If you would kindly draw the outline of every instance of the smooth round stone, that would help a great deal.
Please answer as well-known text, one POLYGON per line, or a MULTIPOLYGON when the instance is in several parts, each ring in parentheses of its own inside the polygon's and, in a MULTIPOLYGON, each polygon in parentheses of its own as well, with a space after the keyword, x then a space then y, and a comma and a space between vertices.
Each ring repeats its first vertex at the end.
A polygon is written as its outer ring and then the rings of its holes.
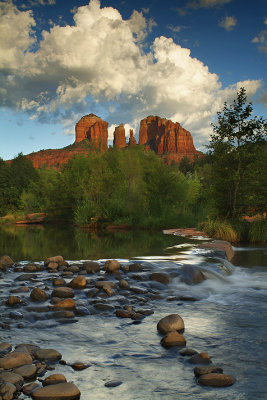
POLYGON ((102 288, 105 293, 109 296, 112 296, 114 294, 114 290, 108 285, 104 285, 102 288))
POLYGON ((126 280, 122 279, 119 281, 119 287, 126 290, 129 289, 129 284, 126 280))
POLYGON ((86 287, 87 283, 87 282, 84 276, 80 275, 77 276, 71 280, 71 282, 67 285, 71 288, 76 289, 84 289, 86 287))
POLYGON ((131 317, 133 313, 134 312, 130 311, 119 309, 120 310, 116 310, 116 316, 120 318, 131 318, 131 317))
POLYGON ((54 278, 52 284, 53 282, 53 286, 64 286, 66 285, 66 281, 62 278, 54 278))
POLYGON ((32 398, 35 400, 75 400, 80 398, 80 392, 76 385, 75 385, 71 383, 58 383, 60 384, 51 385, 38 389, 32 393, 32 398))
POLYGON ((196 350, 188 348, 183 348, 185 349, 181 349, 179 352, 180 355, 185 356, 192 356, 196 354, 198 354, 198 352, 196 350))
POLYGON ((74 273, 78 273, 80 271, 80 267, 77 265, 71 265, 67 270, 74 273))
POLYGON ((36 301, 43 302, 47 300, 47 295, 45 291, 43 289, 39 288, 34 288, 30 294, 31 299, 34 301, 36 301))
POLYGON ((61 309, 63 310, 56 311, 54 314, 54 318, 58 319, 65 318, 74 318, 75 316, 75 315, 72 311, 65 309, 61 309))
POLYGON ((32 356, 36 351, 40 349, 40 347, 36 345, 30 344, 25 344, 23 343, 16 346, 14 351, 17 352, 29 353, 32 356))
POLYGON ((23 274, 19 276, 16 278, 14 279, 17 281, 28 281, 36 278, 36 275, 33 273, 27 273, 23 274))
POLYGON ((9 369, 15 368, 26 364, 32 364, 32 359, 30 355, 30 354, 22 352, 11 352, 13 353, 9 353, 0 359, 0 368, 9 369))
POLYGON ((181 280, 189 285, 197 284, 203 282, 201 281, 205 280, 205 277, 201 270, 197 267, 189 265, 184 265, 186 266, 182 266, 180 270, 181 274, 181 280))
POLYGON ((217 366, 213 365, 205 367, 200 367, 198 366, 194 368, 194 373, 196 377, 200 377, 199 376, 208 374, 213 373, 223 373, 223 369, 217 366))
POLYGON ((105 387, 112 388, 116 387, 122 384, 122 381, 110 381, 105 383, 105 387))
POLYGON ((170 332, 169 332, 162 338, 161 343, 162 346, 168 349, 169 348, 176 346, 185 346, 186 342, 186 341, 185 337, 176 331, 172 331, 170 332))
POLYGON ((36 365, 23 365, 23 366, 13 369, 13 372, 20 375, 25 379, 28 379, 36 375, 37 369, 36 365))
POLYGON ((220 373, 210 373, 205 375, 201 375, 198 381, 201 385, 216 387, 225 387, 233 385, 236 381, 236 379, 232 376, 220 373))
POLYGON ((100 265, 96 262, 91 261, 87 261, 83 263, 83 268, 85 269, 87 273, 91 273, 92 274, 96 273, 100 271, 100 265))
POLYGON ((62 357, 61 353, 54 349, 40 349, 34 353, 34 356, 40 361, 49 361, 51 362, 60 360, 62 357))
POLYGON ((156 281, 165 285, 166 285, 170 282, 170 278, 168 274, 165 273, 155 272, 150 275, 150 280, 156 281))
POLYGON ((64 262, 64 260, 62 256, 52 256, 54 257, 50 257, 46 259, 44 263, 46 264, 44 265, 48 265, 51 262, 59 263, 64 262))
POLYGON ((191 357, 188 361, 193 364, 210 364, 211 362, 210 356, 206 353, 205 352, 201 352, 201 353, 196 354, 191 357))
POLYGON ((83 362, 77 361, 75 362, 72 364, 71 363, 71 367, 75 370, 79 371, 85 369, 86 369, 92 365, 84 364, 83 362))
POLYGON ((6 302, 6 305, 12 306, 14 305, 21 304, 23 301, 17 296, 15 296, 11 295, 6 302))
POLYGON ((46 386, 56 384, 63 383, 67 381, 65 376, 62 374, 53 374, 46 377, 43 382, 43 386, 46 386))
POLYGON ((148 292, 147 289, 142 288, 135 286, 131 286, 130 289, 132 292, 139 294, 146 294, 148 292))
POLYGON ((120 269, 120 263, 116 260, 107 260, 104 265, 104 267, 105 271, 111 273, 116 271, 120 269))
POLYGON ((16 288, 10 291, 10 293, 24 293, 29 292, 30 288, 29 290, 29 287, 25 286, 21 286, 21 287, 16 288))
POLYGON ((58 263, 54 262, 49 262, 49 264, 47 266, 48 270, 53 271, 57 270, 58 268, 58 263))
POLYGON ((54 289, 51 295, 51 297, 66 298, 70 298, 74 297, 74 293, 72 289, 73 288, 67 287, 58 287, 54 289))
POLYGON ((14 384, 15 386, 17 385, 21 385, 24 381, 23 377, 20 375, 12 372, 2 371, 4 372, 0 372, 0 381, 8 382, 14 384))
POLYGON ((158 331, 165 334, 166 333, 173 331, 179 331, 183 332, 184 330, 184 322, 182 318, 177 314, 172 314, 163 318, 158 322, 157 327, 158 331))
POLYGON ((73 299, 67 298, 62 300, 61 300, 58 302, 53 306, 52 307, 53 310, 60 309, 71 309, 75 308, 75 301, 73 299))

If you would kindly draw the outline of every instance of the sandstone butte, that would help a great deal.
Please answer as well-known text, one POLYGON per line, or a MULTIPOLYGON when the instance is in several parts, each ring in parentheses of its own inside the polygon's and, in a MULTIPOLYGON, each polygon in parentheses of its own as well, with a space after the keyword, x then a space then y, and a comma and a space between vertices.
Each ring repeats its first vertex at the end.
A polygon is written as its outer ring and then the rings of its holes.
MULTIPOLYGON (((190 132, 186 130, 179 124, 158 116, 149 116, 140 122, 139 139, 139 145, 143 145, 165 159, 169 163, 174 162, 179 163, 185 155, 191 161, 204 155, 195 149, 190 132)), ((88 152, 97 150, 103 152, 108 150, 108 122, 104 121, 99 117, 93 114, 89 114, 82 117, 75 126, 75 143, 62 149, 54 149, 42 150, 25 156, 32 161, 35 168, 51 168, 58 169, 76 154, 81 154, 86 155, 88 152)), ((115 128, 113 146, 119 148, 138 145, 131 128, 128 144, 126 141, 126 137, 124 125, 122 124, 115 128)))

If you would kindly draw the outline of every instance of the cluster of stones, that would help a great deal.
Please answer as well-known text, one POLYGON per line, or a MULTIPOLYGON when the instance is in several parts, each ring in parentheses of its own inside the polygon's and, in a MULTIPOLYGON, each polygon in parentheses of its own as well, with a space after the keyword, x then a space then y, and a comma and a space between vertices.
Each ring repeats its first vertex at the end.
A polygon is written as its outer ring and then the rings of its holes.
POLYGON ((198 383, 205 386, 218 387, 225 387, 233 385, 236 381, 234 377, 223 373, 223 369, 213 364, 209 355, 205 352, 198 352, 194 349, 186 348, 186 340, 182 333, 183 333, 185 328, 183 319, 177 314, 171 314, 161 319, 157 325, 157 330, 164 335, 161 341, 161 345, 167 349, 169 349, 176 346, 183 347, 179 352, 181 356, 189 356, 188 362, 191 364, 196 365, 194 369, 194 373, 198 383))
MULTIPOLYGON (((64 361, 60 361, 62 357, 61 353, 54 349, 44 349, 36 345, 28 344, 18 344, 13 351, 12 344, 4 342, 0 344, 0 400, 10 400, 18 397, 21 392, 26 396, 30 396, 35 400, 45 400, 49 399, 58 400, 74 400, 80 398, 80 392, 77 386, 71 382, 67 382, 66 377, 62 374, 53 373, 55 374, 46 375, 48 371, 54 370, 56 363, 60 362, 63 364, 68 364, 64 361)), ((78 368, 76 368, 76 363, 70 364, 73 369, 80 369, 87 368, 87 366, 81 363, 77 363, 78 368)))

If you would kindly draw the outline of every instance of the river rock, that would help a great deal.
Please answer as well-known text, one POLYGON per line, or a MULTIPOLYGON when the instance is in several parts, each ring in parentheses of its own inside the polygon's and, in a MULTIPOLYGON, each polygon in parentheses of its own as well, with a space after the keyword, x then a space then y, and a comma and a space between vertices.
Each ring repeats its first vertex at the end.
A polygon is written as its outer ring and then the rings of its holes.
POLYGON ((61 286, 61 287, 66 285, 66 281, 62 278, 54 278, 52 282, 53 284, 53 286, 61 286))
POLYGON ((130 311, 119 309, 117 310, 116 311, 116 316, 120 318, 131 318, 131 317, 133 313, 133 311, 130 311))
POLYGON ((51 262, 53 262, 58 264, 59 263, 64 262, 64 260, 62 256, 52 256, 54 257, 50 257, 45 260, 44 264, 47 265, 51 262))
POLYGON ((183 332, 184 330, 184 322, 182 318, 177 314, 172 314, 163 318, 158 322, 157 327, 158 331, 165 334, 169 332, 174 331, 183 332))
POLYGON ((201 353, 196 354, 191 357, 188 361, 193 364, 210 364, 211 362, 210 356, 206 353, 205 352, 201 352, 201 353))
POLYGON ((17 305, 23 303, 22 299, 20 297, 11 295, 6 302, 6 305, 11 306, 17 305))
POLYGON ((192 356, 196 354, 197 354, 199 353, 195 350, 190 348, 183 348, 185 349, 181 349, 179 352, 180 355, 185 356, 192 356))
POLYGON ((0 263, 3 265, 7 265, 5 266, 11 267, 14 263, 14 262, 9 256, 5 255, 0 257, 0 263))
POLYGON ((126 280, 122 279, 119 281, 119 287, 122 289, 128 290, 129 288, 129 284, 126 280))
POLYGON ((72 383, 58 383, 60 384, 51 385, 38 389, 32 393, 32 398, 35 400, 75 400, 80 398, 80 392, 77 386, 72 383))
POLYGON ((24 293, 29 292, 30 288, 29 290, 29 287, 25 286, 23 286, 10 290, 10 293, 24 293))
POLYGON ((73 288, 67 287, 58 287, 54 289, 51 295, 51 297, 66 298, 70 298, 74 297, 74 293, 72 289, 73 288))
POLYGON ((143 268, 141 264, 139 263, 132 263, 134 264, 130 264, 129 267, 129 272, 139 272, 143 271, 143 268))
POLYGON ((46 301, 48 297, 46 293, 43 289, 37 287, 35 288, 34 288, 30 294, 30 296, 33 301, 37 301, 42 302, 46 301))
POLYGON ((214 240, 214 241, 206 243, 203 243, 199 246, 202 248, 218 251, 225 253, 227 259, 230 261, 233 259, 234 255, 234 251, 232 247, 231 243, 221 240, 214 240))
POLYGON ((225 387, 233 385, 236 381, 236 379, 232 376, 220 373, 208 373, 210 374, 201 375, 198 381, 201 385, 216 387, 225 387))
POLYGON ((14 394, 17 390, 16 386, 10 383, 6 382, 0 382, 0 398, 4 400, 12 400, 14 394))
POLYGON ((36 345, 30 344, 20 344, 16 346, 14 352, 18 352, 29 353, 32 357, 34 354, 34 353, 40 349, 40 347, 36 345))
POLYGON ((182 281, 189 285, 201 283, 204 279, 205 281, 205 277, 204 275, 200 269, 194 266, 189 265, 185 265, 181 267, 180 271, 181 275, 180 277, 181 281, 182 281))
POLYGON ((58 263, 54 262, 49 262, 47 266, 48 270, 53 271, 57 270, 58 268, 58 263))
POLYGON ((30 396, 32 392, 38 388, 39 387, 41 387, 36 383, 29 383, 31 384, 24 385, 22 390, 25 395, 30 396))
POLYGON ((12 350, 12 345, 6 342, 1 342, 0 345, 0 357, 2 357, 8 353, 12 350))
POLYGON ((28 379, 31 378, 36 375, 37 369, 36 365, 23 365, 23 366, 13 369, 13 373, 21 375, 24 379, 28 379))
POLYGON ((22 319, 24 318, 23 314, 18 311, 12 311, 9 313, 9 317, 13 319, 22 319))
POLYGON ((0 381, 8 382, 11 383, 17 387, 19 387, 24 381, 24 380, 22 376, 18 374, 13 372, 3 371, 4 372, 0 372, 0 381))
POLYGON ((104 265, 104 268, 106 272, 110 273, 118 271, 120 268, 120 263, 116 260, 107 260, 104 265))
POLYGON ((109 381, 105 383, 105 387, 112 388, 116 387, 122 384, 122 381, 109 381))
POLYGON ((185 346, 186 342, 186 341, 185 337, 176 331, 172 331, 170 332, 169 332, 162 338, 161 343, 162 346, 168 349, 169 348, 176 346, 185 346))
POLYGON ((88 364, 84 364, 83 362, 77 361, 69 365, 73 368, 73 369, 78 371, 86 369, 92 365, 88 364))
POLYGON ((78 265, 74 264, 72 265, 69 267, 68 267, 67 271, 69 271, 73 273, 78 273, 80 271, 80 267, 78 265))
POLYGON ((70 310, 66 309, 62 309, 62 310, 55 311, 54 314, 53 313, 55 319, 70 318, 74 318, 75 316, 74 312, 70 310))
POLYGON ((75 304, 74 300, 70 298, 67 298, 58 302, 53 306, 52 305, 52 310, 55 310, 60 308, 63 309, 73 309, 75 308, 75 304))
POLYGON ((151 274, 149 278, 150 278, 150 280, 156 281, 165 285, 167 285, 170 281, 169 275, 165 273, 157 272, 155 272, 151 274))
POLYGON ((96 262, 91 261, 87 261, 83 263, 83 266, 87 273, 93 274, 99 272, 100 270, 100 265, 96 262))
POLYGON ((114 294, 114 290, 108 285, 104 285, 102 288, 105 293, 109 296, 112 296, 114 294))
POLYGON ((60 360, 62 357, 61 353, 54 349, 40 349, 34 353, 35 358, 36 358, 40 361, 47 361, 52 362, 60 360))
POLYGON ((98 281, 96 282, 95 283, 95 287, 98 288, 103 288, 104 286, 108 286, 112 288, 115 288, 116 286, 117 285, 113 282, 109 281, 98 281))
POLYGON ((214 365, 209 365, 211 366, 204 367, 200 367, 198 366, 194 368, 194 373, 196 377, 200 377, 199 376, 208 374, 213 373, 223 373, 223 369, 219 367, 214 365))
POLYGON ((46 377, 43 382, 43 386, 46 386, 56 384, 63 383, 67 381, 65 376, 62 374, 53 374, 46 377))
POLYGON ((39 264, 29 263, 25 266, 24 266, 23 270, 26 272, 35 272, 40 271, 41 268, 39 264))
POLYGON ((86 287, 87 283, 86 279, 81 275, 79 275, 77 276, 71 280, 71 282, 67 285, 71 288, 76 289, 84 289, 86 287))
POLYGON ((0 359, 0 368, 9 369, 15 368, 27 364, 32 364, 32 358, 29 353, 19 352, 11 352, 13 353, 9 353, 0 359))
POLYGON ((28 281, 36 278, 36 274, 32 273, 27 273, 23 274, 19 276, 16 278, 14 279, 17 281, 28 281))

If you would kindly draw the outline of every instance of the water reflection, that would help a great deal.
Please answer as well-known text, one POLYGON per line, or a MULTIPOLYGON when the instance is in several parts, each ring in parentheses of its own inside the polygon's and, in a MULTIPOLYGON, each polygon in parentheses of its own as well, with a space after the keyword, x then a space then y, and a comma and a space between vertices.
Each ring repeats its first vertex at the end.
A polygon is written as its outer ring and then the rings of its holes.
POLYGON ((69 260, 88 259, 123 258, 129 259, 134 257, 151 255, 158 256, 169 254, 177 253, 177 248, 172 246, 195 241, 171 235, 163 235, 162 232, 141 231, 115 232, 101 232, 97 233, 84 230, 71 226, 40 225, 30 226, 5 225, 0 227, 0 254, 8 254, 16 261, 26 260, 35 261, 43 260, 49 256, 59 254, 69 260), (164 250, 168 247, 173 249, 164 250))

